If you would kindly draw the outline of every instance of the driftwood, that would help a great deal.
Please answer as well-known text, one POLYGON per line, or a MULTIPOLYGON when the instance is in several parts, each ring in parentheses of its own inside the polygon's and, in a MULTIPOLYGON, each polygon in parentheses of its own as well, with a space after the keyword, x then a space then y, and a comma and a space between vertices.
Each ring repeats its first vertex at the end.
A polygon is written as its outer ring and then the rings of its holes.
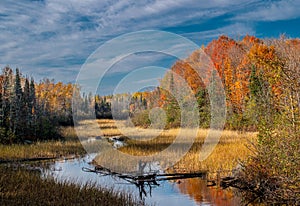
POLYGON ((86 172, 92 172, 103 175, 111 175, 116 176, 123 179, 129 179, 133 181, 143 182, 160 181, 169 180, 180 179, 184 179, 198 177, 205 178, 207 173, 206 171, 193 173, 170 173, 172 174, 164 173, 158 173, 160 174, 154 173, 146 173, 141 175, 129 174, 125 174, 114 172, 109 169, 97 166, 93 169, 85 167, 81 169, 86 172))
POLYGON ((102 176, 109 175, 117 177, 126 181, 138 187, 141 200, 143 196, 147 196, 146 187, 146 185, 149 189, 149 191, 150 197, 152 192, 152 188, 161 184, 157 183, 160 181, 173 180, 192 178, 198 177, 203 178, 204 178, 208 175, 206 171, 194 173, 170 173, 172 174, 164 173, 154 173, 148 172, 150 173, 134 174, 124 174, 111 171, 110 169, 99 166, 94 167, 93 169, 85 167, 81 169, 86 172, 91 172, 99 174, 102 176))
MULTIPOLYGON (((159 182, 161 181, 174 180, 178 180, 177 183, 180 183, 180 179, 194 178, 199 177, 205 179, 208 187, 219 187, 225 189, 230 187, 235 188, 241 191, 247 191, 255 193, 254 198, 249 201, 245 204, 248 205, 252 203, 263 195, 262 189, 263 185, 259 185, 246 182, 242 179, 239 178, 234 175, 235 170, 222 171, 212 172, 217 174, 215 179, 207 180, 208 173, 206 171, 194 173, 158 173, 158 171, 154 172, 148 172, 142 173, 145 168, 145 164, 140 164, 140 172, 133 174, 124 174, 115 172, 110 170, 110 169, 99 166, 92 168, 82 168, 83 171, 87 172, 91 172, 99 174, 103 176, 108 175, 112 176, 117 177, 127 182, 136 186, 139 190, 139 194, 141 199, 145 196, 147 196, 147 192, 146 189, 149 188, 150 197, 152 192, 152 188, 160 185, 159 182), (221 173, 226 175, 221 175, 221 173)), ((289 201, 293 201, 298 203, 299 201, 290 198, 290 199, 285 200, 285 203, 289 203, 289 201)))
POLYGON ((221 186, 224 190, 225 189, 229 187, 236 187, 238 181, 239 181, 238 179, 234 177, 228 176, 229 177, 222 178, 220 182, 220 188, 221 186))

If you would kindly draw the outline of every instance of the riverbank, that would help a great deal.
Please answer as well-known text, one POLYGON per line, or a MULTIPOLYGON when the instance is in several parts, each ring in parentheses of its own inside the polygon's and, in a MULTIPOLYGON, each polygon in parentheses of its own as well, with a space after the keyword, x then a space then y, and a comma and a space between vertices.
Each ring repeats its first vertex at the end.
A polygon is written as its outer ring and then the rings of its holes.
MULTIPOLYGON (((210 172, 215 172, 221 170, 230 170, 235 169, 239 161, 245 160, 250 154, 249 145, 249 141, 255 142, 256 138, 256 133, 243 133, 235 131, 223 131, 218 144, 208 158, 203 161, 199 161, 199 155, 203 144, 209 130, 199 129, 197 136, 189 152, 183 156, 183 158, 170 169, 175 170, 180 170, 184 169, 188 172, 193 172, 201 170, 206 170, 210 172)), ((0 145, 0 162, 26 160, 34 159, 70 157, 70 156, 77 157, 87 154, 78 138, 73 127, 63 127, 60 134, 64 137, 64 141, 57 141, 37 142, 26 145, 0 145)), ((132 139, 126 140, 127 145, 118 150, 128 154, 138 156, 143 155, 147 156, 163 150, 174 141, 180 129, 173 129, 165 130, 158 135, 156 130, 138 128, 138 135, 132 139), (153 140, 152 136, 156 136, 153 140)), ((113 120, 97 120, 98 124, 101 129, 102 136, 107 138, 113 136, 121 136, 123 135, 113 120)), ((79 127, 76 131, 87 137, 95 137, 99 136, 99 128, 90 128, 91 121, 86 120, 81 123, 82 131, 79 127)), ((132 128, 126 128, 126 133, 130 134, 132 128)), ((186 142, 182 142, 183 145, 189 141, 189 137, 187 132, 186 142)), ((131 132, 136 134, 136 130, 131 132)), ((178 148, 180 149, 180 144, 178 148)))
POLYGON ((119 206, 136 205, 144 205, 139 200, 127 193, 115 191, 112 189, 104 189, 92 184, 79 185, 71 182, 58 182, 54 179, 49 177, 47 178, 41 178, 41 174, 36 171, 29 171, 23 168, 12 169, 8 167, 0 166, 0 205, 98 205, 108 206, 113 205, 119 206))
POLYGON ((49 159, 54 158, 67 157, 71 155, 76 156, 84 155, 86 153, 79 141, 70 142, 56 141, 49 141, 45 142, 39 142, 33 143, 29 145, 21 145, 17 144, 11 145, 0 145, 0 163, 4 162, 23 161, 27 159, 29 160, 34 159, 49 159))
POLYGON ((20 144, 4 145, 0 144, 0 163, 3 162, 23 161, 27 159, 46 159, 66 157, 73 156, 81 156, 87 153, 82 146, 75 133, 74 128, 70 127, 62 127, 61 130, 61 134, 64 138, 63 140, 49 141, 37 142, 33 142, 29 144, 20 144))

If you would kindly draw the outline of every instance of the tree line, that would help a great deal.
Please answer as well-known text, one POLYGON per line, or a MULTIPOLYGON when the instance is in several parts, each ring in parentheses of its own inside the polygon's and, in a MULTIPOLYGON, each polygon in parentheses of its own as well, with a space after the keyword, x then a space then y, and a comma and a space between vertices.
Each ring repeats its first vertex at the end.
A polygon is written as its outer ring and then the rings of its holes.
POLYGON ((137 93, 132 97, 128 94, 120 94, 113 96, 112 95, 104 97, 97 95, 94 97, 90 94, 81 93, 79 85, 69 83, 55 82, 46 78, 36 83, 33 78, 23 76, 18 68, 14 71, 7 65, 0 75, 0 143, 4 144, 21 143, 40 140, 59 139, 63 138, 59 132, 60 126, 68 126, 73 124, 72 98, 76 98, 79 110, 75 112, 77 118, 85 119, 92 118, 112 118, 114 113, 115 119, 124 119, 136 112, 141 110, 145 110, 147 106, 146 100, 142 93, 137 93), (126 103, 130 100, 130 106, 126 103))
POLYGON ((72 125, 72 106, 71 108, 73 90, 77 88, 71 84, 65 84, 61 82, 55 83, 53 80, 45 79, 37 83, 31 78, 22 76, 18 68, 14 71, 8 66, 2 70, 2 74, 0 74, 0 143, 4 144, 21 143, 28 141, 55 139, 61 138, 59 131, 59 126, 64 125, 72 125))
POLYGON ((104 118, 112 119, 110 118, 119 119, 127 119, 125 118, 131 117, 136 113, 138 113, 147 109, 147 102, 145 94, 142 92, 137 92, 133 94, 120 94, 104 96, 96 95, 95 98, 95 110, 96 118, 102 119, 100 118, 104 118))

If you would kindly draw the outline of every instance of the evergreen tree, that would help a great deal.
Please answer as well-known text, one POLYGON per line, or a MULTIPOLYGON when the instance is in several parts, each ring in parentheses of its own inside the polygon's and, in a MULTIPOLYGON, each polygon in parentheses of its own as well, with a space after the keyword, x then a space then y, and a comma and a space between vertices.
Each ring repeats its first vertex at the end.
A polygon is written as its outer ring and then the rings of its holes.
POLYGON ((37 115, 36 117, 37 109, 36 102, 35 89, 35 85, 34 80, 32 77, 30 82, 29 89, 29 95, 28 104, 29 118, 30 120, 29 125, 30 135, 35 136, 37 136, 36 130, 37 124, 37 115))
POLYGON ((167 101, 166 108, 167 120, 172 126, 176 126, 175 127, 180 125, 181 112, 180 107, 176 99, 176 92, 178 92, 177 87, 180 85, 175 85, 174 80, 173 74, 171 71, 169 78, 169 86, 168 84, 169 91, 167 95, 167 98, 166 103, 167 101))
POLYGON ((29 107, 29 99, 30 91, 28 78, 25 79, 25 80, 23 96, 22 97, 22 103, 21 114, 22 126, 26 128, 23 132, 25 137, 31 136, 30 135, 30 131, 29 131, 31 119, 31 111, 29 107))
POLYGON ((24 137, 23 136, 23 130, 25 126, 26 125, 22 125, 23 121, 22 120, 22 110, 23 106, 24 106, 22 101, 23 93, 21 85, 20 73, 18 68, 17 67, 16 71, 14 89, 14 93, 12 96, 14 97, 14 101, 11 108, 12 108, 13 117, 14 125, 13 133, 17 136, 19 141, 22 141, 24 137))
POLYGON ((256 70, 255 66, 252 66, 252 68, 250 76, 250 84, 249 82, 250 93, 251 97, 250 98, 254 100, 258 100, 260 95, 262 87, 261 89, 262 84, 261 86, 261 80, 257 74, 256 75, 256 70))
POLYGON ((7 67, 6 66, 3 70, 2 93, 2 120, 1 138, 1 142, 6 144, 8 143, 12 143, 15 139, 13 134, 12 131, 13 124, 12 123, 12 117, 10 112, 11 110, 11 106, 12 100, 11 102, 11 97, 13 86, 12 80, 13 78, 13 72, 11 68, 7 67))
POLYGON ((196 95, 198 105, 200 120, 200 126, 203 127, 208 127, 210 122, 210 104, 207 90, 204 88, 200 88, 196 95))

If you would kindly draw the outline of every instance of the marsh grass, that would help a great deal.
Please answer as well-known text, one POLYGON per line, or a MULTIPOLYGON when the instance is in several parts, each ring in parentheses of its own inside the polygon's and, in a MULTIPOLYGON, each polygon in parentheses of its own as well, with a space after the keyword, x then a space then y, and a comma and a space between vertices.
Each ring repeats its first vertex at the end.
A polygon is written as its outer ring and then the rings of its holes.
MULTIPOLYGON (((200 161, 199 156, 201 149, 208 132, 208 130, 204 130, 200 129, 196 138, 193 144, 188 153, 182 157, 182 159, 173 166, 170 170, 177 171, 181 170, 190 172, 197 171, 206 170, 210 172, 215 172, 220 170, 225 171, 235 169, 237 166, 239 161, 246 159, 250 153, 250 151, 247 147, 247 144, 256 137, 256 133, 241 133, 233 131, 223 131, 219 142, 210 155, 204 161, 200 161)), ((136 155, 147 155, 155 153, 160 151, 164 149, 170 145, 175 139, 179 129, 170 129, 165 132, 160 136, 155 139, 148 141, 132 141, 128 146, 121 148, 121 151, 129 154, 136 155)), ((188 135, 186 139, 188 142, 188 135)), ((182 142, 183 145, 186 142, 182 142)), ((170 157, 174 154, 170 154, 170 157)), ((180 144, 179 147, 180 150, 180 144)))
MULTIPOLYGON (((73 154, 82 155, 86 153, 77 137, 76 132, 84 134, 86 138, 100 136, 106 137, 117 136, 124 136, 124 132, 130 135, 130 139, 126 139, 127 146, 123 147, 119 149, 122 153, 137 156, 147 156, 158 153, 168 147, 175 140, 181 129, 177 128, 160 131, 152 129, 136 128, 126 127, 124 121, 116 122, 113 120, 96 120, 96 124, 91 124, 91 120, 81 121, 79 126, 76 130, 72 127, 63 127, 60 132, 66 141, 59 141, 39 142, 29 145, 9 145, 11 146, 0 145, 0 159, 7 159, 31 158, 40 157, 56 157, 65 156, 73 154), (121 125, 121 127, 116 127, 121 125)), ((199 156, 203 143, 208 134, 209 130, 205 129, 199 129, 195 140, 188 153, 183 156, 180 161, 173 166, 169 168, 169 171, 185 171, 189 172, 206 170, 212 173, 221 170, 223 171, 235 169, 239 161, 243 161, 250 155, 250 151, 247 147, 248 143, 256 139, 256 133, 252 133, 232 131, 223 131, 219 142, 207 159, 200 161, 199 156)), ((191 137, 188 130, 183 131, 185 138, 178 142, 178 151, 180 151, 181 146, 189 142, 191 137)), ((171 158, 176 154, 170 153, 167 158, 171 158)), ((96 151, 101 146, 94 145, 96 151)), ((117 157, 105 158, 112 159, 116 161, 117 157)), ((92 143, 90 146, 93 147, 92 143)))
MULTIPOLYGON (((199 129, 195 140, 188 153, 185 154, 174 166, 170 167, 168 171, 180 171, 193 172, 206 170, 213 174, 218 171, 230 171, 238 167, 240 161, 244 160, 249 156, 251 152, 249 149, 250 142, 255 142, 257 135, 257 133, 232 131, 224 130, 217 145, 207 159, 200 161, 199 156, 201 149, 209 131, 208 129, 199 129)), ((130 139, 127 140, 127 146, 118 149, 125 154, 136 156, 146 156, 156 154, 165 149, 175 140, 181 129, 179 128, 158 131, 153 129, 135 128, 127 127, 125 126, 117 128, 116 125, 126 125, 119 122, 114 122, 114 120, 97 120, 98 123, 104 136, 122 136, 125 130, 125 134, 130 134, 130 139)), ((191 137, 187 129, 182 132, 185 134, 185 138, 178 143, 178 151, 180 150, 181 146, 188 143, 191 137)), ((168 159, 175 155, 170 153, 168 159)), ((117 161, 117 157, 110 157, 117 161)), ((88 124, 87 120, 84 124, 88 124)), ((121 163, 124 160, 120 160, 121 163)))
POLYGON ((117 128, 116 124, 115 124, 114 120, 106 119, 102 119, 98 120, 84 120, 80 121, 78 125, 76 126, 76 130, 72 127, 64 128, 63 132, 63 136, 68 138, 69 136, 72 140, 74 135, 78 136, 82 139, 86 139, 92 137, 101 136, 106 137, 117 136, 121 134, 122 134, 117 128))
POLYGON ((86 153, 82 146, 80 142, 70 142, 54 141, 50 141, 48 142, 38 142, 28 145, 17 145, 19 144, 11 145, 0 145, 0 160, 14 160, 31 158, 52 157, 57 157, 73 155, 82 155, 86 153))
POLYGON ((100 188, 94 184, 87 184, 79 186, 80 185, 70 182, 58 182, 51 178, 42 179, 39 172, 28 171, 23 168, 13 169, 5 167, 0 167, 0 205, 95 205, 112 206, 143 205, 144 203, 139 201, 131 195, 123 192, 114 191, 113 189, 106 189, 100 188))
POLYGON ((34 142, 31 144, 24 144, 2 145, 0 143, 0 160, 10 160, 12 161, 20 159, 47 157, 57 157, 73 155, 83 155, 86 153, 75 133, 74 128, 70 127, 62 127, 60 133, 66 139, 62 140, 52 141, 34 142))

